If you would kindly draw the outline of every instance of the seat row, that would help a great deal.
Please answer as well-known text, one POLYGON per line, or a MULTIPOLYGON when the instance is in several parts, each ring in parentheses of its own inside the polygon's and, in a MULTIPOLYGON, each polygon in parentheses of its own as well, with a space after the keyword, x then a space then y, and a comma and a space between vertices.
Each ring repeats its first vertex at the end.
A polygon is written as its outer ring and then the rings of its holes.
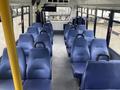
MULTIPOLYGON (((64 39, 66 47, 68 54, 70 57, 72 65, 73 74, 75 78, 79 78, 79 80, 82 76, 84 72, 86 66, 86 62, 90 60, 95 61, 96 61, 100 59, 109 59, 109 52, 107 47, 106 40, 102 39, 98 39, 94 37, 94 35, 93 31, 87 30, 85 25, 82 24, 74 25, 70 22, 66 24, 64 28, 64 39)), ((81 19, 81 23, 83 21, 84 23, 83 19, 81 19)))
POLYGON ((93 39, 92 44, 91 42, 90 49, 87 41, 83 36, 79 35, 78 35, 74 41, 73 47, 71 49, 71 58, 70 56, 72 66, 73 74, 75 78, 79 78, 81 80, 83 74, 86 68, 86 63, 89 61, 94 61, 105 60, 109 60, 110 57, 106 42, 104 39, 93 39))
POLYGON ((84 35, 83 36, 87 41, 89 45, 90 48, 91 43, 94 38, 94 34, 93 31, 89 30, 87 30, 85 25, 74 25, 71 23, 69 23, 65 25, 64 34, 64 39, 67 51, 69 56, 70 56, 71 52, 71 48, 73 45, 74 41, 76 37, 76 36, 80 34, 80 35, 84 35))
MULTIPOLYGON (((51 54, 52 52, 52 44, 51 39, 53 36, 46 30, 50 29, 52 33, 51 26, 47 25, 48 27, 48 29, 43 29, 43 25, 42 27, 41 24, 37 23, 34 23, 33 25, 29 27, 27 32, 25 34, 21 34, 17 42, 17 49, 18 59, 21 75, 23 87, 24 90, 51 90, 52 66, 51 54), (39 34, 37 35, 36 31, 39 31, 39 34)), ((6 47, 3 52, 3 53, 0 64, 0 86, 1 90, 14 90, 14 88, 11 71, 10 67, 9 60, 7 52, 7 51, 6 47)))
MULTIPOLYGON (((80 80, 81 84, 80 85, 80 90, 115 90, 120 89, 119 84, 120 81, 119 76, 119 72, 120 66, 119 68, 120 62, 119 60, 110 60, 110 57, 108 48, 106 42, 106 41, 107 40, 94 38, 90 39, 86 39, 86 37, 84 33, 79 33, 78 32, 75 28, 77 25, 76 26, 70 23, 69 22, 67 26, 66 24, 64 29, 67 28, 68 30, 67 36, 69 36, 71 38, 70 43, 71 41, 71 45, 67 42, 67 38, 65 36, 66 32, 64 32, 64 36, 66 47, 69 48, 68 46, 71 46, 69 52, 70 52, 70 56, 73 73, 74 77, 80 80), (73 30, 70 30, 72 29, 67 27, 69 26, 72 27, 73 30), (68 32, 72 32, 71 34, 68 32), (74 33, 75 32, 76 32, 78 33, 74 33)), ((91 35, 90 33, 89 35, 91 35)))

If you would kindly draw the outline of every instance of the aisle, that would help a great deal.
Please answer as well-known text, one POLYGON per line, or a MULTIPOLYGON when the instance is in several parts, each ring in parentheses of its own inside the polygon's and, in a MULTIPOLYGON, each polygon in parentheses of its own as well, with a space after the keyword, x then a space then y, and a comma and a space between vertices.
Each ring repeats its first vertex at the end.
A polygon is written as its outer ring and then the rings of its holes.
POLYGON ((53 75, 52 81, 52 85, 53 89, 51 90, 79 90, 79 89, 78 85, 73 77, 71 67, 68 56, 67 55, 66 49, 64 44, 64 40, 62 35, 56 35, 55 37, 54 35, 54 39, 53 52, 53 59, 52 57, 53 61, 53 65, 52 63, 53 68, 52 71, 53 69, 52 73, 53 71, 52 77, 53 75))

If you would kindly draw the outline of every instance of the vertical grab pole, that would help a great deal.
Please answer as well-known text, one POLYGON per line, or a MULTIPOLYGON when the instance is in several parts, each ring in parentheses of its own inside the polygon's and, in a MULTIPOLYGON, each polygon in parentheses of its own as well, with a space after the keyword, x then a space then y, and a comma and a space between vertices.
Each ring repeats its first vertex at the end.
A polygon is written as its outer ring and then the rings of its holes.
POLYGON ((12 22, 12 18, 10 13, 9 0, 0 0, 0 14, 1 18, 4 31, 4 34, 7 46, 8 53, 10 65, 12 73, 13 80, 14 84, 15 90, 23 90, 22 86, 22 82, 21 79, 19 66, 18 61, 16 50, 15 40, 14 35, 12 22))

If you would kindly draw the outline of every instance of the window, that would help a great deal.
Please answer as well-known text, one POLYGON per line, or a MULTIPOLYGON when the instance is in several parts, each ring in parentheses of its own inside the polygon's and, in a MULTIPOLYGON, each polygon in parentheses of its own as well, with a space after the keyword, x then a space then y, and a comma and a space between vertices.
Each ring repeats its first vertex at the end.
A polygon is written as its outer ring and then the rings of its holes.
POLYGON ((92 10, 92 15, 95 15, 95 10, 92 10))
POLYGON ((18 8, 18 15, 21 15, 21 8, 18 8))
POLYGON ((108 20, 102 19, 98 17, 97 20, 96 33, 96 38, 101 38, 106 39, 107 33, 108 24, 108 20))
POLYGON ((12 9, 12 14, 13 18, 15 16, 17 16, 17 9, 12 9))
POLYGON ((92 10, 90 8, 89 10, 89 14, 92 14, 92 10))
POLYGON ((105 18, 109 18, 110 11, 103 11, 103 17, 105 18))
POLYGON ((24 10, 24 14, 27 13, 27 8, 25 7, 22 9, 24 10))
POLYGON ((27 32, 27 30, 29 26, 29 14, 25 14, 24 17, 24 32, 27 32))
POLYGON ((81 8, 78 8, 78 16, 81 16, 81 8))
POLYGON ((102 10, 98 10, 97 12, 97 16, 102 17, 102 10))
POLYGON ((29 7, 27 7, 27 13, 29 13, 29 7))
POLYGON ((84 13, 87 13, 87 8, 85 8, 84 11, 84 13))
POLYGON ((6 46, 4 35, 2 24, 0 21, 0 58, 2 56, 3 50, 6 46))
POLYGON ((114 13, 114 20, 116 21, 120 21, 120 13, 114 13))
POLYGON ((89 30, 93 30, 94 29, 94 25, 95 15, 94 17, 95 13, 93 10, 89 10, 89 14, 88 21, 88 28, 89 30), (92 14, 94 15, 91 15, 92 14))
POLYGON ((21 24, 21 16, 20 16, 13 18, 14 29, 15 39, 16 40, 18 40, 19 36, 22 32, 21 26, 20 22, 21 24))
MULTIPOLYGON (((114 21, 113 26, 111 35, 110 44, 110 48, 112 49, 120 55, 120 23, 115 23, 114 21)), ((114 19, 115 19, 115 18, 114 17, 114 19)))
POLYGON ((55 12, 46 12, 46 19, 54 21, 68 21, 70 16, 71 10, 71 8, 69 7, 57 7, 57 11, 55 12))

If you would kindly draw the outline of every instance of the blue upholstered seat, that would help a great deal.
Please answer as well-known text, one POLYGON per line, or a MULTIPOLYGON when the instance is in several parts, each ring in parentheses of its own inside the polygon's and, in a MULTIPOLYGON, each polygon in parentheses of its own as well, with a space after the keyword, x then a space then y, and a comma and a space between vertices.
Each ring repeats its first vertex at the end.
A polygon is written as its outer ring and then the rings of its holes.
POLYGON ((79 90, 120 90, 120 61, 118 60, 114 60, 109 62, 107 61, 102 61, 96 62, 98 61, 88 62, 88 65, 86 70, 82 79, 82 82, 80 87, 81 89, 79 90))
POLYGON ((23 48, 24 51, 26 56, 28 56, 30 50, 33 48, 34 42, 33 38, 31 34, 21 34, 19 37, 17 45, 18 46, 22 48, 23 48))

